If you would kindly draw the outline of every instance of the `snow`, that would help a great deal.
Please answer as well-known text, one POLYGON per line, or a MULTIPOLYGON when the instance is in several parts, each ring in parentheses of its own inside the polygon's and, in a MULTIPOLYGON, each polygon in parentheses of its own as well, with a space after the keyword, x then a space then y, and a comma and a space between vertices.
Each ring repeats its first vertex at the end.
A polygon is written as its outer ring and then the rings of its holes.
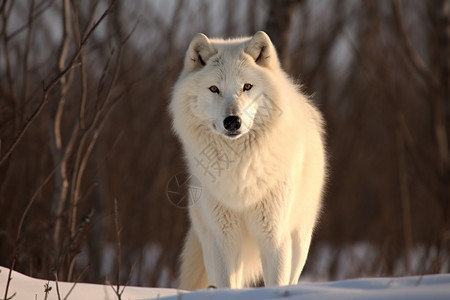
MULTIPOLYGON (((220 290, 213 289, 189 292, 172 289, 158 288, 126 287, 122 295, 122 299, 155 299, 178 300, 224 300, 228 299, 239 300, 256 299, 279 300, 283 299, 310 300, 328 299, 335 300, 350 300, 354 299, 363 300, 426 300, 430 299, 437 300, 450 300, 450 274, 433 275, 391 278, 369 278, 317 283, 300 283, 294 286, 265 288, 252 288, 237 290, 226 289, 220 290)), ((28 277, 17 272, 13 272, 8 296, 17 293, 12 299, 18 300, 27 299, 45 299, 44 285, 48 283, 51 288, 47 299, 57 299, 56 287, 55 282, 28 277)), ((111 285, 101 285, 77 283, 67 299, 117 299, 111 285)), ((4 297, 4 292, 9 269, 0 266, 0 298, 4 297)), ((58 282, 61 298, 66 296, 73 283, 58 282)))
MULTIPOLYGON (((50 281, 32 278, 14 271, 11 276, 12 278, 8 293, 9 297, 15 293, 17 294, 11 300, 31 300, 35 299, 40 300, 45 298, 44 286, 48 283, 51 288, 47 300, 58 299, 55 281, 50 281)), ((108 299, 118 299, 111 285, 102 285, 81 283, 77 283, 67 298, 69 300, 76 300, 81 299, 85 300, 108 299)), ((165 296, 178 295, 177 289, 155 288, 131 287, 125 287, 122 297, 123 300, 134 299, 159 299, 165 296)), ((0 299, 3 299, 9 270, 8 268, 0 267, 0 299)), ((64 299, 74 284, 65 282, 58 282, 59 293, 62 299, 64 299)))

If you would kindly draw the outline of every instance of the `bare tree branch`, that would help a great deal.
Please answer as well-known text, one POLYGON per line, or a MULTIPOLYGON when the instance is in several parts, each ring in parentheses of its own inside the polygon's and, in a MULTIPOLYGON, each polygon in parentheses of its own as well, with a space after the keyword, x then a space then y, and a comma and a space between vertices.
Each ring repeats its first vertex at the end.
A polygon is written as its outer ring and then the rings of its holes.
POLYGON ((68 72, 73 69, 79 66, 79 64, 74 62, 71 64, 69 64, 67 68, 55 78, 47 85, 43 87, 43 94, 42 99, 40 103, 36 109, 32 114, 27 120, 15 138, 14 141, 5 154, 1 157, 0 162, 0 166, 3 165, 8 158, 12 153, 17 145, 23 137, 27 130, 35 120, 39 116, 42 111, 44 107, 48 102, 49 95, 52 90, 63 76, 68 72))
POLYGON ((439 85, 438 80, 426 65, 423 60, 420 56, 414 49, 404 24, 406 23, 404 21, 402 5, 400 0, 394 0, 392 3, 392 8, 394 13, 394 17, 395 25, 398 34, 402 42, 400 43, 405 51, 408 59, 411 64, 416 71, 422 78, 426 82, 430 81, 433 86, 435 87, 439 85))
MULTIPOLYGON (((76 61, 82 49, 87 42, 89 38, 93 33, 98 26, 102 21, 112 10, 115 5, 116 0, 110 4, 110 5, 103 13, 100 18, 96 21, 90 29, 85 35, 80 44, 80 46, 73 56, 68 65, 65 69, 61 72, 47 85, 43 88, 44 92, 41 102, 33 113, 28 119, 23 126, 14 140, 12 144, 6 152, 0 159, 0 166, 2 166, 14 150, 17 145, 23 137, 25 133, 32 123, 39 115, 45 106, 48 102, 48 98, 51 91, 61 79, 63 77, 70 71, 80 65, 76 61)), ((7 65, 9 65, 8 60, 6 58, 7 65)), ((4 30, 6 30, 4 26, 4 30)))
MULTIPOLYGON (((45 12, 52 5, 55 0, 50 0, 48 1, 44 1, 40 3, 34 8, 33 13, 28 19, 28 22, 15 30, 15 31, 6 36, 6 40, 8 41, 12 39, 16 36, 20 34, 23 30, 25 30, 30 27, 31 27, 35 20, 45 12)), ((5 4, 8 1, 4 1, 5 4)))

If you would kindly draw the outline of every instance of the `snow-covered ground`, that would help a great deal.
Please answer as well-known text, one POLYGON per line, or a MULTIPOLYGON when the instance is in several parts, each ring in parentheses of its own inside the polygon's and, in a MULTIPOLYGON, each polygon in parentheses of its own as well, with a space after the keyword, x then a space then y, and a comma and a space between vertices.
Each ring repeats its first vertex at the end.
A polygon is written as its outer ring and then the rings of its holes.
MULTIPOLYGON (((29 277, 17 272, 13 272, 11 276, 12 279, 9 286, 8 297, 11 297, 15 292, 15 296, 11 300, 38 300, 45 299, 45 294, 46 284, 51 288, 46 299, 51 300, 58 299, 58 295, 55 282, 39 279, 29 277)), ((76 284, 64 282, 58 282, 59 294, 62 300, 67 297, 68 300, 93 300, 118 299, 111 285, 101 285, 81 283, 76 284), (73 290, 68 294, 73 286, 73 290)), ((177 295, 178 291, 174 289, 133 287, 126 287, 123 292, 122 297, 123 300, 134 299, 159 299, 165 296, 177 295)), ((4 296, 9 269, 4 267, 0 267, 0 299, 4 299, 4 296)))
MULTIPOLYGON (((174 289, 133 287, 126 287, 122 295, 122 300, 135 299, 200 300, 221 300, 230 299, 235 300, 264 299, 279 300, 283 299, 314 300, 345 300, 357 299, 365 300, 450 300, 450 274, 433 275, 393 278, 370 278, 319 283, 301 283, 294 286, 271 288, 259 288, 236 290, 216 290, 212 289, 194 292, 186 292, 174 289)), ((32 278, 13 271, 8 296, 15 295, 12 299, 19 300, 45 299, 45 287, 46 283, 51 288, 46 299, 58 299, 55 282, 32 278)), ((93 299, 118 299, 110 285, 99 285, 79 283, 75 284, 59 282, 58 286, 61 299, 65 298, 69 290, 74 286, 72 291, 66 299, 93 299)), ((3 298, 8 274, 8 268, 0 267, 0 298, 3 298)))

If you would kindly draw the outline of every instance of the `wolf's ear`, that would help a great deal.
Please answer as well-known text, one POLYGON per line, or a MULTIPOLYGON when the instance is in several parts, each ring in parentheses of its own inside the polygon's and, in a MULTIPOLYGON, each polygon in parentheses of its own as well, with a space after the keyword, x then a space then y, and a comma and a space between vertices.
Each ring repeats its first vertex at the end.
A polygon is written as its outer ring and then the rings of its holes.
POLYGON ((197 33, 192 40, 188 48, 185 59, 184 66, 184 72, 188 73, 193 71, 204 66, 209 58, 218 51, 211 45, 210 41, 207 36, 201 33, 197 33))
POLYGON ((272 43, 268 35, 263 31, 257 31, 254 35, 249 41, 244 51, 252 57, 258 65, 269 68, 273 69, 277 68, 279 64, 277 54, 275 48, 272 43))

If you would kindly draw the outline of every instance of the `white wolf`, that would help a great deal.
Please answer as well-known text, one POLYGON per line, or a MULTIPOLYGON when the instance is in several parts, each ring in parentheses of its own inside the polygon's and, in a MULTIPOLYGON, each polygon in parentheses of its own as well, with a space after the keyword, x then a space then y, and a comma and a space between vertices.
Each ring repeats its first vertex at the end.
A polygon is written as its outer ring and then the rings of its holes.
POLYGON ((204 288, 209 286, 241 288, 261 279, 261 274, 266 286, 296 284, 305 263, 313 231, 321 206, 321 196, 324 183, 326 162, 323 141, 323 123, 321 115, 282 70, 274 46, 265 32, 257 32, 253 37, 227 40, 209 38, 203 34, 197 34, 191 42, 187 51, 182 72, 175 86, 169 109, 173 119, 173 128, 182 143, 190 174, 201 182, 202 192, 198 199, 191 199, 189 210, 191 224, 181 258, 180 288, 190 290, 204 288))

